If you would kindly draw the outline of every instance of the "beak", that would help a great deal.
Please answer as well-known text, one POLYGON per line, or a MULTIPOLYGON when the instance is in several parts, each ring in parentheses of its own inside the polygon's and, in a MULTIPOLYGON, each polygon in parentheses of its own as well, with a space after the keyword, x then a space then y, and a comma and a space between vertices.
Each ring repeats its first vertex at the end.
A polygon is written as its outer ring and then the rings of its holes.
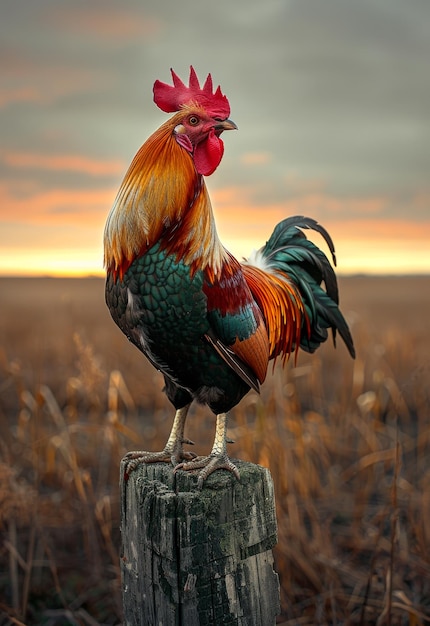
POLYGON ((237 125, 231 120, 227 119, 222 121, 217 122, 215 126, 214 125, 215 131, 221 132, 227 130, 233 130, 238 129, 237 125))

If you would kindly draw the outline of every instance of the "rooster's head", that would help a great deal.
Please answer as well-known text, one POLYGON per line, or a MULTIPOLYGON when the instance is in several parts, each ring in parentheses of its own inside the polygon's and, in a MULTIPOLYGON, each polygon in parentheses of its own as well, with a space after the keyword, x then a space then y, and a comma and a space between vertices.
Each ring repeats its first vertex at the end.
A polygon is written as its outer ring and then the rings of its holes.
POLYGON ((223 155, 224 147, 220 136, 223 131, 238 128, 229 118, 230 108, 227 97, 221 93, 220 87, 213 91, 212 77, 208 75, 203 87, 200 86, 195 70, 191 66, 188 88, 181 80, 172 69, 173 86, 167 84, 157 80, 154 85, 154 101, 160 109, 166 112, 178 112, 172 119, 173 133, 178 144, 192 155, 197 171, 203 175, 210 175, 218 167, 223 155))

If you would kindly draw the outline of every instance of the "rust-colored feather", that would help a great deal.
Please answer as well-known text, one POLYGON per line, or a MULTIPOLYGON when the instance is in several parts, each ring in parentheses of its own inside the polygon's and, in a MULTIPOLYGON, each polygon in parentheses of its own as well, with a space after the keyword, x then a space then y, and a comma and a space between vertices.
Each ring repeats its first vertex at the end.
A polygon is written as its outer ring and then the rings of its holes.
POLYGON ((298 289, 283 272, 270 273, 253 265, 244 264, 242 267, 243 273, 253 295, 263 314, 269 338, 269 359, 275 359, 282 354, 283 361, 299 347, 303 321, 308 328, 309 324, 305 309, 298 289))
POLYGON ((266 329, 262 320, 255 333, 247 339, 243 340, 237 339, 234 344, 230 346, 231 350, 253 369, 260 383, 263 383, 266 377, 269 358, 268 339, 266 329))
POLYGON ((208 311, 218 310, 225 316, 235 316, 238 311, 246 309, 250 311, 255 323, 255 330, 246 338, 238 338, 228 346, 238 357, 250 367, 261 383, 265 380, 269 358, 269 342, 264 319, 261 311, 255 302, 252 292, 244 276, 242 265, 229 253, 225 252, 226 257, 218 276, 214 275, 212 268, 208 267, 204 273, 205 277, 204 292, 207 298, 208 311))

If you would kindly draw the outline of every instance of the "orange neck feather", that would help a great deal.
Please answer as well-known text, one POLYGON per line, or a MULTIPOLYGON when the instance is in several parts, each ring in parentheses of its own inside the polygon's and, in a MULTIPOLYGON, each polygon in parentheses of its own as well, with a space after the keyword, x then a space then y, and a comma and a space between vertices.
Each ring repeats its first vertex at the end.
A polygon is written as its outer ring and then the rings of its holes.
POLYGON ((195 270, 210 267, 216 275, 220 272, 225 256, 225 252, 217 235, 211 204, 203 178, 196 170, 191 155, 178 144, 173 134, 176 123, 176 115, 157 130, 143 145, 134 158, 123 180, 105 226, 104 243, 104 262, 108 272, 123 275, 135 258, 139 256, 159 241, 164 249, 182 259, 195 270))

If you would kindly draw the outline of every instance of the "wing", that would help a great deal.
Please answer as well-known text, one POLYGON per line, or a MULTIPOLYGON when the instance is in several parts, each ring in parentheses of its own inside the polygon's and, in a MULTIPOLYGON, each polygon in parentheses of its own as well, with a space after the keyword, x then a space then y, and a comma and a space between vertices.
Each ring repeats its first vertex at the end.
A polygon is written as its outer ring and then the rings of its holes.
POLYGON ((220 277, 216 279, 206 273, 203 289, 207 299, 207 314, 211 330, 207 338, 221 356, 251 387, 258 390, 258 382, 262 383, 266 376, 269 357, 269 342, 262 314, 254 299, 242 272, 241 266, 233 257, 229 256, 229 262, 224 264, 220 277), (254 384, 251 384, 249 378, 254 378, 254 384), (241 370, 245 370, 245 376, 241 374, 241 370))
POLYGON ((215 334, 213 330, 211 330, 204 335, 206 339, 218 354, 240 378, 252 388, 259 393, 259 380, 251 368, 230 348, 223 344, 215 334))
POLYGON ((258 391, 259 385, 264 379, 268 363, 267 336, 261 315, 248 289, 247 298, 239 297, 239 306, 236 306, 239 282, 237 277, 233 279, 230 272, 222 274, 229 279, 213 282, 200 270, 190 277, 190 267, 155 247, 133 263, 121 281, 109 275, 106 287, 106 300, 114 320, 131 341, 143 352, 155 367, 173 378, 181 378, 187 369, 192 380, 191 365, 196 357, 200 342, 206 340, 211 347, 238 376, 250 387, 258 391), (228 302, 228 311, 222 306, 228 302))

